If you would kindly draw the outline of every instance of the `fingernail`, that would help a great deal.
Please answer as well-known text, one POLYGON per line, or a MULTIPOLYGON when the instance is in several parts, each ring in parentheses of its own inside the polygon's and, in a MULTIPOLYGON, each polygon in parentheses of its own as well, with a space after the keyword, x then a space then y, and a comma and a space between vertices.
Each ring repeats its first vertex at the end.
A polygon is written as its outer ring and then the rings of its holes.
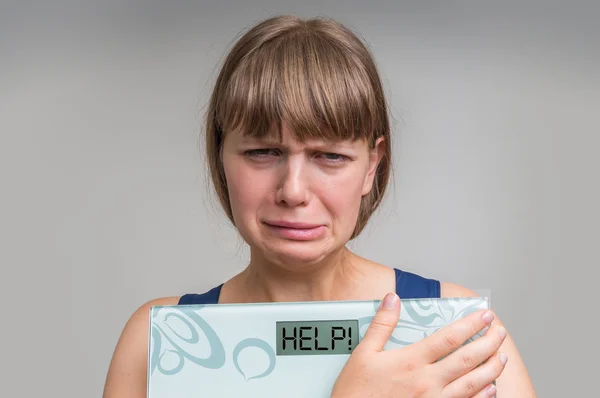
POLYGON ((490 311, 486 311, 483 315, 482 317, 483 321, 487 324, 491 323, 493 321, 494 317, 493 313, 490 311))
POLYGON ((486 394, 490 397, 494 396, 496 393, 496 387, 493 385, 492 385, 486 390, 486 394))
POLYGON ((507 363, 508 358, 507 358, 506 354, 502 353, 500 353, 499 357, 500 361, 503 366, 507 363))
POLYGON ((394 308, 396 301, 399 297, 394 293, 388 293, 385 297, 382 303, 382 308, 391 309, 389 308, 394 308))
POLYGON ((504 327, 500 327, 499 332, 499 336, 500 334, 501 339, 503 339, 507 336, 507 332, 505 328, 504 327))

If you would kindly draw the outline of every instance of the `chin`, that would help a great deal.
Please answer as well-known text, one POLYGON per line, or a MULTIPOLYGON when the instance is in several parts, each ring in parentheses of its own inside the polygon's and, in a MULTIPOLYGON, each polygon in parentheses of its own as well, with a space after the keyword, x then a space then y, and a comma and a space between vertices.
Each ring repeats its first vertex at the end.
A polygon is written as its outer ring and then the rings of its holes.
POLYGON ((332 251, 323 249, 323 241, 318 244, 304 242, 291 242, 281 243, 279 242, 275 245, 270 245, 262 250, 264 257, 283 268, 290 270, 299 270, 309 268, 318 264, 324 260, 332 251))

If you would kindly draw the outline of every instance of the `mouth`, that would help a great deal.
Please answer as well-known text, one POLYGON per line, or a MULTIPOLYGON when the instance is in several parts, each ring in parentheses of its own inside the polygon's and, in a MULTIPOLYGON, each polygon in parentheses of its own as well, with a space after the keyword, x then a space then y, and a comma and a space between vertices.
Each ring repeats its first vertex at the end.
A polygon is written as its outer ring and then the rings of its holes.
POLYGON ((273 232, 283 238, 288 240, 303 241, 308 241, 317 239, 323 236, 326 228, 323 224, 301 222, 281 221, 264 221, 263 223, 273 232))
POLYGON ((321 226, 321 224, 311 223, 298 222, 284 221, 265 221, 264 223, 270 226, 274 227, 294 229, 313 229, 321 226))

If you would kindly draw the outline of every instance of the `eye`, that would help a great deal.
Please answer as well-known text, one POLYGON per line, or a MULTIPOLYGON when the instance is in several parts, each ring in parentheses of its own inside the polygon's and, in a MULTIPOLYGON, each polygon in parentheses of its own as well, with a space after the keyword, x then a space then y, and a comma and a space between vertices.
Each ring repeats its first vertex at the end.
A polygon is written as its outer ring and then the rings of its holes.
POLYGON ((346 162, 350 160, 351 159, 347 156, 341 154, 328 152, 324 152, 319 154, 320 157, 324 158, 325 161, 332 163, 337 163, 346 162))
POLYGON ((259 149, 255 149, 244 151, 244 155, 251 158, 261 159, 266 158, 270 156, 276 156, 278 155, 278 151, 274 149, 268 148, 261 148, 259 149))

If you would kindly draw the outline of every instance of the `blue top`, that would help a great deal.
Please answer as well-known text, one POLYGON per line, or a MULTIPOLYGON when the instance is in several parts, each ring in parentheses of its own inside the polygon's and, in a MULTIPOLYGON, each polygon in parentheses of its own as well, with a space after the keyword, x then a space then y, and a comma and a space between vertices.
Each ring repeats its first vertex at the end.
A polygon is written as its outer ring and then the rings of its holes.
MULTIPOLYGON (((433 279, 428 279, 415 274, 397 269, 394 269, 396 277, 396 292, 401 299, 424 298, 440 298, 440 282, 433 279)), ((186 294, 181 297, 178 304, 182 305, 193 304, 218 304, 221 288, 224 284, 221 284, 202 294, 186 294)))

